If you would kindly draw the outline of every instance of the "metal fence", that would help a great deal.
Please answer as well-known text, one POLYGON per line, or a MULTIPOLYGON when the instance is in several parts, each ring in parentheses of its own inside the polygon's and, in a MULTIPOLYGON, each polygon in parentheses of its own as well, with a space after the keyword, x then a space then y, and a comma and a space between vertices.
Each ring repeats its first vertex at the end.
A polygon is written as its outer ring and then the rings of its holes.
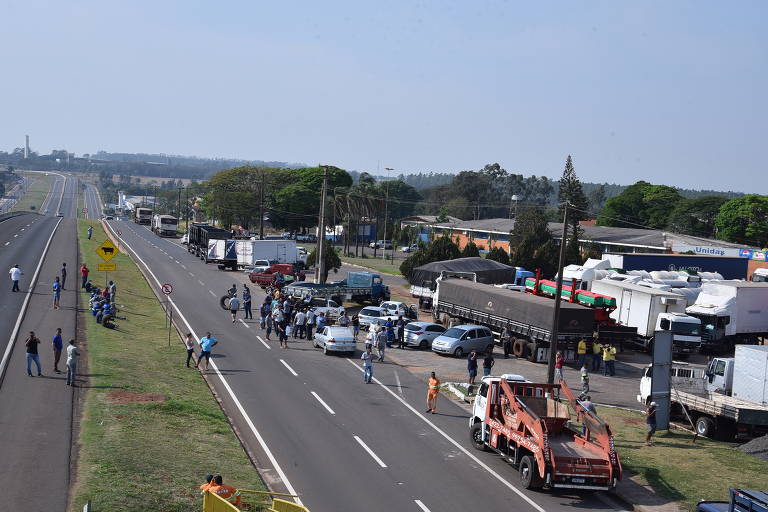
MULTIPOLYGON (((270 512, 310 512, 307 508, 297 503, 279 498, 273 496, 292 497, 296 497, 296 495, 278 493, 274 493, 267 491, 259 491, 244 489, 240 489, 241 497, 248 495, 258 496, 268 498, 272 498, 272 502, 257 501, 256 503, 269 506, 266 510, 270 512)), ((205 490, 203 497, 203 512, 235 512, 239 510, 236 506, 215 494, 205 490)))

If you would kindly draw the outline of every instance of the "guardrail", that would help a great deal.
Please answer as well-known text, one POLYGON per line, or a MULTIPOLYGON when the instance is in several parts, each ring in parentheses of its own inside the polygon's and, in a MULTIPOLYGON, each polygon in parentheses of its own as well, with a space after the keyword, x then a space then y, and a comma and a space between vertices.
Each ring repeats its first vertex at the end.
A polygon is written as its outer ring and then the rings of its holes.
MULTIPOLYGON (((240 489, 241 496, 248 494, 260 496, 271 497, 272 501, 271 503, 259 501, 253 504, 260 504, 269 505, 268 512, 310 512, 307 508, 297 503, 274 497, 276 496, 297 498, 297 495, 244 489, 240 489)), ((203 512, 235 512, 240 510, 233 504, 213 493, 209 491, 205 491, 203 495, 203 512)))

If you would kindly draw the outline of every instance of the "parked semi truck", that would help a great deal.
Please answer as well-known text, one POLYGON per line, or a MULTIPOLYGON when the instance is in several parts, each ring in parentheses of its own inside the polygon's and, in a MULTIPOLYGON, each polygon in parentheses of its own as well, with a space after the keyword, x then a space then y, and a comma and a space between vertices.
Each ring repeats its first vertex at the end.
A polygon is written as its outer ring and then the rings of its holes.
POLYGON ((619 324, 637 328, 636 346, 642 349, 652 351, 655 332, 660 331, 673 332, 673 354, 688 354, 698 351, 701 345, 701 321, 697 318, 685 314, 686 299, 680 295, 654 288, 621 281, 607 280, 600 280, 592 282, 592 291, 616 298, 616 309, 609 314, 619 324))
POLYGON ((737 344, 754 344, 768 335, 768 283, 736 281, 711 281, 703 284, 694 304, 685 309, 687 314, 700 320, 702 327, 702 348, 714 352, 731 350, 737 344))
POLYGON ((177 233, 177 221, 176 217, 169 215, 157 215, 157 214, 152 217, 151 231, 160 236, 171 236, 175 237, 177 233))
POLYGON ((134 211, 134 222, 138 224, 151 225, 153 212, 150 208, 137 207, 134 211))
POLYGON ((621 477, 622 469, 610 427, 592 411, 587 410, 576 398, 564 382, 554 385, 533 383, 506 376, 483 378, 474 403, 473 414, 469 421, 470 437, 473 446, 479 450, 496 452, 518 468, 522 486, 529 489, 542 487, 595 490, 608 490, 615 488, 621 477), (571 422, 571 411, 583 429, 571 422), (555 397, 565 397, 565 404, 555 397))
POLYGON ((344 280, 330 283, 320 284, 302 282, 286 285, 283 289, 283 293, 300 297, 326 297, 341 303, 345 300, 361 303, 370 302, 377 304, 390 300, 390 288, 384 284, 381 275, 369 272, 348 272, 344 280))
MULTIPOLYGON (((734 358, 713 358, 704 369, 674 362, 671 369, 671 414, 686 420, 688 416, 694 424, 696 432, 700 435, 728 440, 754 437, 768 433, 768 346, 737 345, 734 358)), ((651 400, 651 382, 652 368, 650 364, 645 370, 640 383, 640 393, 637 398, 640 403, 648 404, 651 400)))
MULTIPOLYGON (((227 240, 230 235, 229 231, 212 226, 208 224, 200 223, 193 223, 189 228, 189 238, 187 246, 188 251, 208 263, 212 261, 209 257, 208 251, 211 241, 220 240, 227 240)), ((234 245, 232 249, 234 252, 234 245)))

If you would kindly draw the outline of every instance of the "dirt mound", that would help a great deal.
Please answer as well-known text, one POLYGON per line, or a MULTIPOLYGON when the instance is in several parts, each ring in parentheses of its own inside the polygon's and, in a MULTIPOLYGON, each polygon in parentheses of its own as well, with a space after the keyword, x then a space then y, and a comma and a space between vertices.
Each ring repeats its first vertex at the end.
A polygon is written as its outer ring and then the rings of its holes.
POLYGON ((138 393, 122 391, 112 391, 107 394, 107 398, 113 403, 119 404, 128 403, 157 402, 164 402, 165 398, 163 395, 154 393, 138 393))
POLYGON ((738 449, 759 459, 768 462, 768 435, 756 438, 738 447, 738 449))

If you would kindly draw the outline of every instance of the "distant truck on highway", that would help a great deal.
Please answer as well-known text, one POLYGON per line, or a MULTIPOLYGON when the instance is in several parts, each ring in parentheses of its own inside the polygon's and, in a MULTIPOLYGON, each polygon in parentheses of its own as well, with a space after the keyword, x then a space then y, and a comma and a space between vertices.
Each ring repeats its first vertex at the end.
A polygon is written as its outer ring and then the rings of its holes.
MULTIPOLYGON (((756 437, 768 433, 768 346, 736 345, 735 358, 713 358, 704 370, 682 363, 673 363, 671 370, 671 413, 684 419, 689 416, 699 435, 727 440, 756 437)), ((651 391, 652 366, 648 364, 641 379, 638 401, 647 405, 652 400, 651 391)))
POLYGON ((134 211, 134 222, 138 224, 151 225, 153 212, 150 208, 137 207, 134 211))
POLYGON ((475 399, 472 416, 469 421, 470 439, 475 449, 497 452, 519 470, 521 485, 528 490, 542 487, 593 490, 609 490, 615 488, 622 475, 621 461, 615 450, 613 435, 609 426, 592 411, 587 410, 574 396, 563 380, 558 384, 541 384, 528 382, 517 375, 483 378, 475 399), (583 424, 583 429, 572 422, 572 411, 577 422, 583 424), (554 397, 565 397, 565 404, 554 397))
MULTIPOLYGON (((229 231, 222 229, 203 223, 194 223, 189 226, 187 250, 207 263, 214 261, 208 255, 209 243, 213 240, 227 240, 231 234, 229 231)), ((234 245, 232 245, 232 250, 234 255, 234 245)))
POLYGON ((175 237, 177 234, 177 226, 178 222, 175 216, 167 215, 159 215, 155 214, 152 219, 151 230, 152 231, 159 236, 170 236, 175 237))
POLYGON ((652 352, 655 332, 660 331, 673 332, 673 354, 690 354, 698 351, 702 342, 700 319, 685 314, 686 299, 680 295, 658 289, 627 282, 602 279, 592 282, 592 291, 615 298, 617 308, 609 314, 619 324, 637 328, 636 346, 652 352))
POLYGON ((731 351, 736 344, 755 344, 762 338, 768 336, 768 283, 736 281, 715 281, 704 283, 694 304, 685 309, 687 314, 700 320, 702 327, 702 349, 717 352, 731 351))

